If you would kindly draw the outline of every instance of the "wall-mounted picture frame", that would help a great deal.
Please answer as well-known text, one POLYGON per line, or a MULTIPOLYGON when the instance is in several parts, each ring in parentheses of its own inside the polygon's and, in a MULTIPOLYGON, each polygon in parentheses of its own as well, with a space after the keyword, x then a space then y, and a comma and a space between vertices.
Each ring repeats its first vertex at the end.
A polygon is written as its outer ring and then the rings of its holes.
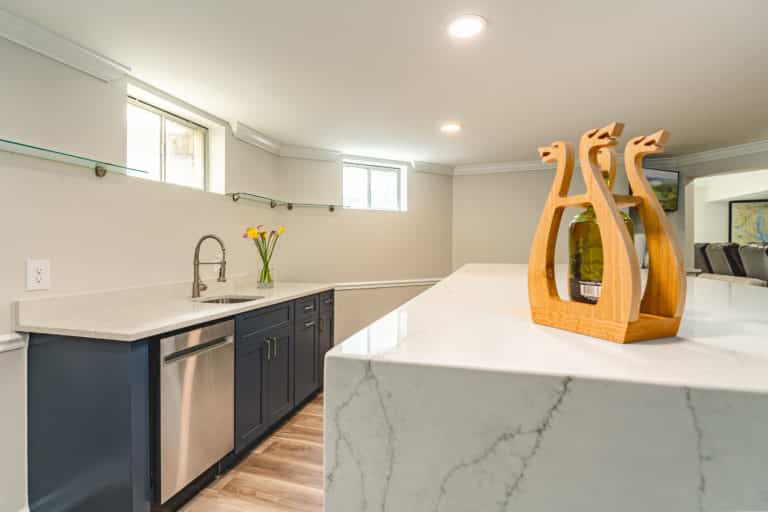
POLYGON ((768 243, 768 199, 761 200, 747 200, 733 201, 729 202, 729 242, 742 244, 757 243, 768 243))
POLYGON ((646 177, 648 181, 655 193, 662 207, 665 212, 673 212, 678 210, 679 206, 679 201, 680 177, 679 171, 670 170, 652 169, 644 169, 646 177))
MULTIPOLYGON (((679 171, 671 170, 654 169, 644 168, 645 175, 648 181, 655 193, 662 207, 665 212, 672 212, 677 211, 679 207, 680 175, 679 171)), ((631 187, 629 187, 629 194, 632 195, 631 187)))

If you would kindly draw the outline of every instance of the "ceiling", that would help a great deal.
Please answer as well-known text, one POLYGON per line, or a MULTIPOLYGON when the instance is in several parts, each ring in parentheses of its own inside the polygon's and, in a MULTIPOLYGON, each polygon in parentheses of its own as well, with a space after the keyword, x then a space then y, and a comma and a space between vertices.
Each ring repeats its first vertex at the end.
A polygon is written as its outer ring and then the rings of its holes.
POLYGON ((134 76, 229 121, 240 121, 283 142, 384 158, 425 161, 452 165, 537 159, 536 147, 557 139, 575 140, 583 130, 617 120, 627 123, 626 135, 648 133, 664 126, 673 133, 667 152, 679 154, 768 138, 768 3, 764 0, 646 0, 641 2, 505 0, 303 0, 230 0, 218 2, 198 0, 0 0, 0 6, 132 68, 134 76), (457 14, 478 13, 488 18, 488 30, 476 40, 456 41, 447 38, 446 26, 457 14), (465 130, 453 137, 440 133, 439 126, 445 120, 460 120, 465 130))

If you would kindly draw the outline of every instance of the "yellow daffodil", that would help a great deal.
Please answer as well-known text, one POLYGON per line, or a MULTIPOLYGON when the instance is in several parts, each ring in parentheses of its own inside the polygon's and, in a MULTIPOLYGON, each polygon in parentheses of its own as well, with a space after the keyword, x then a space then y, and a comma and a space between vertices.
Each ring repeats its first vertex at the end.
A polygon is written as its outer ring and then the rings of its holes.
POLYGON ((280 226, 275 230, 268 230, 261 224, 256 227, 248 227, 243 235, 243 238, 253 239, 262 263, 262 267, 259 279, 259 287, 273 287, 273 282, 270 267, 270 263, 279 238, 286 230, 285 226, 280 226))

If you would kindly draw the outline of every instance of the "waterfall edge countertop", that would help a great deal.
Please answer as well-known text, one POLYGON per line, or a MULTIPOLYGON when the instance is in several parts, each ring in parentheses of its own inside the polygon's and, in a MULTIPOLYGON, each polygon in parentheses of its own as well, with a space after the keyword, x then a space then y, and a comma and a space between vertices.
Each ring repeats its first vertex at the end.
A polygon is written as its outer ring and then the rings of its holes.
POLYGON ((199 299, 190 298, 190 284, 186 283, 64 296, 22 299, 14 302, 13 329, 18 332, 50 334, 106 340, 131 342, 180 329, 330 290, 335 287, 331 284, 307 283, 276 283, 272 289, 260 289, 253 278, 234 278, 226 284, 210 283, 210 289, 199 299), (213 304, 200 301, 225 295, 263 296, 259 300, 230 304, 213 304))
MULTIPOLYGON (((677 337, 622 345, 591 337, 534 324, 530 319, 527 291, 527 266, 511 264, 468 264, 435 286, 336 346, 326 357, 337 359, 363 359, 382 362, 525 374, 561 376, 696 388, 768 393, 768 289, 689 277, 685 312, 677 337)), ((558 290, 566 291, 565 267, 558 267, 558 290)))

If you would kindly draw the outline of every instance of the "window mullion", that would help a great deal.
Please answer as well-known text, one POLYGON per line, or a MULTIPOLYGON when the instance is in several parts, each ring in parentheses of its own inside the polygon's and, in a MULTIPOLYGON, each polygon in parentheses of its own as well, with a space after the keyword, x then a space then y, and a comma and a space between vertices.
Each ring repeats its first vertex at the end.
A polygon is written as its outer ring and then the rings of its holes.
POLYGON ((402 210, 401 203, 401 196, 402 192, 401 188, 402 170, 401 168, 396 174, 397 174, 397 210, 400 211, 402 210))
POLYGON ((372 170, 369 166, 367 169, 367 178, 368 176, 367 184, 368 200, 367 205, 368 209, 372 209, 372 170))
POLYGON ((161 136, 160 147, 160 182, 166 182, 166 149, 165 145, 166 137, 166 120, 165 116, 161 114, 160 117, 161 123, 160 138, 161 136))

